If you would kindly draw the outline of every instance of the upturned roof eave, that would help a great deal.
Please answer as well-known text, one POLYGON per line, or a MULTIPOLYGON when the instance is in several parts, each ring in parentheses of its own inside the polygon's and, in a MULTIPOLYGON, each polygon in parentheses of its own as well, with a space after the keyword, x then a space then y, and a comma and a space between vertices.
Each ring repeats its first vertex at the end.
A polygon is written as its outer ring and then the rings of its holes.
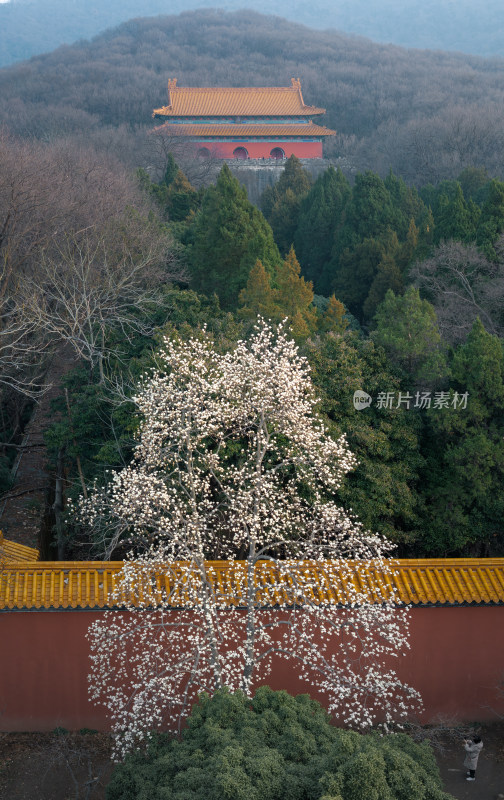
POLYGON ((244 124, 233 123, 225 124, 174 124, 166 121, 163 125, 157 126, 151 132, 196 139, 203 137, 207 138, 211 137, 232 139, 236 137, 254 137, 267 139, 271 137, 284 136, 298 138, 336 135, 336 131, 322 126, 302 123, 296 124, 244 124))
POLYGON ((235 116, 242 118, 248 118, 252 119, 261 118, 269 118, 274 119, 280 117, 297 117, 301 116, 305 117, 320 116, 326 114, 326 109, 315 107, 307 107, 291 113, 285 112, 257 113, 252 112, 246 113, 238 111, 230 111, 227 113, 185 113, 175 112, 173 108, 168 106, 157 109, 153 109, 153 118, 165 118, 184 119, 227 118, 235 116))
POLYGON ((224 117, 286 117, 305 117, 318 116, 325 113, 325 109, 305 104, 302 93, 300 79, 291 78, 291 86, 271 87, 182 87, 177 85, 177 78, 168 79, 168 103, 152 112, 154 117, 183 119, 187 118, 224 117))

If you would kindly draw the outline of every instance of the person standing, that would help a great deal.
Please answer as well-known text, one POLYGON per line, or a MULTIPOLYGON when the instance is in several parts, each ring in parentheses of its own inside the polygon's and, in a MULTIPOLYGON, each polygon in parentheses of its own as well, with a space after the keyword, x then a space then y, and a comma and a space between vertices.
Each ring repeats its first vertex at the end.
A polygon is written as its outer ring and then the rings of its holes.
POLYGON ((466 756, 464 761, 464 765, 467 769, 466 781, 475 781, 475 773, 477 766, 479 755, 483 746, 483 742, 479 736, 475 736, 470 739, 464 739, 464 748, 466 752, 466 756))

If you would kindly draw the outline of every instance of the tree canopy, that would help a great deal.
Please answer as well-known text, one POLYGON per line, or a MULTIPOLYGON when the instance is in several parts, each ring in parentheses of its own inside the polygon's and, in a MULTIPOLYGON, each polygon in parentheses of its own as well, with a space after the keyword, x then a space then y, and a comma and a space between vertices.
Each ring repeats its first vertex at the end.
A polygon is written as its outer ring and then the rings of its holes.
POLYGON ((504 444, 502 433, 504 426, 504 357, 502 341, 488 333, 478 318, 473 325, 466 342, 458 347, 453 357, 450 390, 446 392, 443 406, 430 412, 430 425, 425 476, 425 491, 428 507, 423 535, 424 546, 429 554, 442 552, 448 555, 472 548, 477 553, 501 552, 504 545, 502 518, 504 511, 503 495, 501 489, 504 473, 504 444))
POLYGON ((418 289, 411 287, 404 294, 396 296, 392 290, 388 291, 384 301, 380 306, 375 317, 376 328, 372 333, 373 340, 384 348, 392 364, 401 370, 409 377, 415 386, 428 383, 433 385, 446 375, 446 363, 434 308, 428 301, 421 299, 418 289))
POLYGON ((239 293, 246 283, 251 269, 259 259, 270 275, 281 260, 270 227, 260 212, 249 202, 246 191, 225 164, 220 172, 215 186, 209 187, 203 197, 202 205, 196 216, 190 234, 189 262, 195 288, 208 294, 216 293, 224 309, 236 308, 239 293))
POLYGON ((129 755, 124 763, 116 767, 107 790, 108 800, 224 800, 326 800, 452 800, 451 796, 443 792, 435 759, 427 743, 420 745, 404 734, 364 735, 334 727, 320 705, 304 694, 296 697, 261 686, 251 700, 239 692, 233 694, 221 689, 212 696, 203 695, 194 707, 180 741, 161 736, 153 740, 146 753, 138 752, 129 755))

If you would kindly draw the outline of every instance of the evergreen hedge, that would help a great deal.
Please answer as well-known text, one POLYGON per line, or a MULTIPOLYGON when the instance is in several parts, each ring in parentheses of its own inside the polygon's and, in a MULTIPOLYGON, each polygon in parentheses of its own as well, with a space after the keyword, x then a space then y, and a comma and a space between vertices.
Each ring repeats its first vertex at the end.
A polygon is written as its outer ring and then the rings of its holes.
POLYGON ((252 701, 240 692, 217 691, 212 698, 203 694, 193 710, 180 740, 164 735, 155 735, 145 751, 135 751, 115 770, 107 791, 107 800, 454 800, 442 790, 438 769, 428 743, 416 744, 405 734, 380 735, 376 732, 365 735, 332 727, 329 717, 319 704, 305 695, 293 697, 284 691, 276 692, 265 686, 259 688, 252 701))

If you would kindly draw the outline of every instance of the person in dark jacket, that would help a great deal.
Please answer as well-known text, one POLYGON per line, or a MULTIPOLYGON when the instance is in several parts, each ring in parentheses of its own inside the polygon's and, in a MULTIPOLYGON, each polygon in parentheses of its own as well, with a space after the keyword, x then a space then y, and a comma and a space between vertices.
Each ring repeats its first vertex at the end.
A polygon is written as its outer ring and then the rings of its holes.
POLYGON ((464 761, 464 765, 467 769, 466 781, 475 781, 475 773, 477 766, 479 755, 483 746, 482 740, 479 736, 475 736, 470 739, 464 739, 464 748, 466 752, 466 756, 464 761))

